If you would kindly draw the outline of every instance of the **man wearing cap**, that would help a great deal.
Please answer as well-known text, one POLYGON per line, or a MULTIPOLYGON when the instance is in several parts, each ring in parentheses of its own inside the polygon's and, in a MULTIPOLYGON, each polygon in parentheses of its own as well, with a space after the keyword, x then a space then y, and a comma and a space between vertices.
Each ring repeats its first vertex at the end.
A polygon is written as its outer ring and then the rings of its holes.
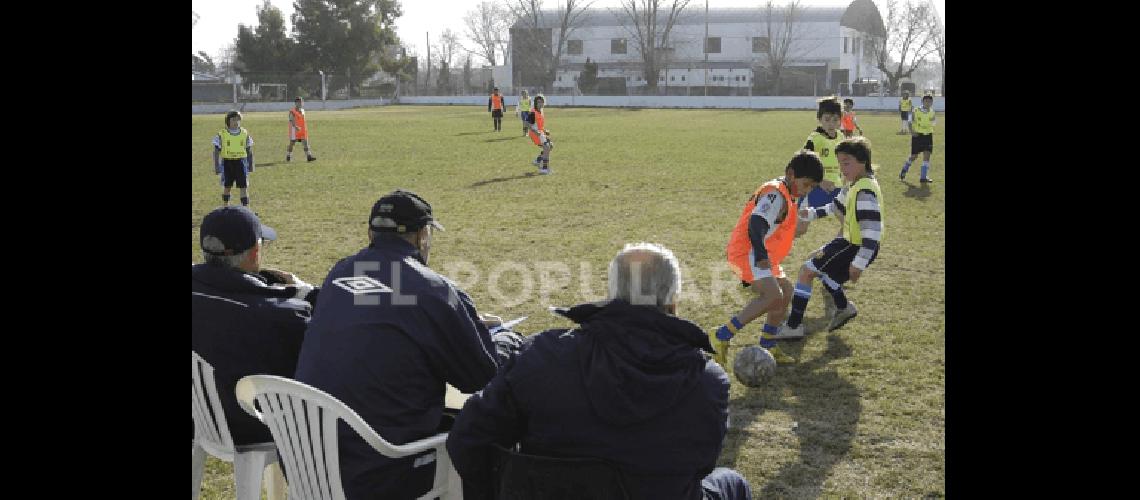
MULTIPOLYGON (((433 231, 444 227, 434 218, 430 204, 411 191, 397 190, 380 198, 373 206, 368 223, 370 244, 359 252, 338 262, 327 275, 300 353, 295 379, 330 393, 358 413, 379 434, 393 444, 403 444, 433 435, 450 426, 443 418, 445 384, 450 384, 466 394, 481 390, 522 339, 514 334, 492 337, 469 296, 454 284, 428 267, 433 231)), ((416 498, 431 489, 436 463, 433 451, 398 459, 384 458, 352 431, 338 433, 342 485, 348 499, 383 498, 416 498)))
POLYGON ((218 393, 234 444, 239 445, 272 441, 272 437, 267 427, 238 407, 234 391, 237 380, 250 374, 268 374, 291 377, 294 372, 303 337, 317 292, 313 286, 300 280, 290 273, 261 267, 263 240, 276 240, 275 230, 262 224, 257 216, 246 207, 220 207, 204 217, 200 229, 200 244, 206 263, 192 265, 192 349, 213 366, 218 393))

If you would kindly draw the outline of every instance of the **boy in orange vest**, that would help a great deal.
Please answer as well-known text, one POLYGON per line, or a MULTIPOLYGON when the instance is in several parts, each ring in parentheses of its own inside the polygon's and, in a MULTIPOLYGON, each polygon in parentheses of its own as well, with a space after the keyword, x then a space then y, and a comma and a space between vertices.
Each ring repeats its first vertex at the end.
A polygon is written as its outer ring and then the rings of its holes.
POLYGON ((494 87, 488 102, 488 111, 492 114, 495 131, 501 131, 501 124, 503 113, 505 107, 503 98, 498 87, 494 87))
POLYGON ((746 204, 731 235, 725 252, 731 268, 744 284, 751 287, 754 297, 741 311, 715 331, 717 354, 713 357, 724 366, 727 362, 727 342, 744 326, 766 313, 767 317, 760 338, 760 346, 768 351, 779 364, 794 362, 791 357, 781 352, 776 344, 777 339, 794 337, 778 335, 780 323, 784 320, 794 287, 779 265, 791 250, 798 218, 797 198, 810 191, 823 180, 823 165, 818 155, 813 151, 801 150, 794 155, 785 168, 785 176, 768 181, 756 189, 746 204))
POLYGON ((533 109, 528 118, 531 127, 529 133, 530 137, 534 143, 542 148, 542 151, 534 161, 534 165, 540 165, 539 173, 545 175, 551 173, 549 166, 549 155, 553 145, 550 139, 550 132, 545 129, 544 107, 545 99, 544 94, 539 94, 534 97, 533 109))
POLYGON ((853 111, 854 103, 853 99, 849 98, 845 98, 843 101, 844 112, 841 121, 841 129, 847 139, 853 136, 855 131, 857 130, 860 136, 864 135, 862 129, 857 125, 855 115, 853 111))
POLYGON ((286 162, 291 161, 291 156, 294 145, 297 141, 301 141, 303 145, 308 161, 313 161, 318 159, 312 155, 308 141, 308 134, 304 109, 303 108, 303 99, 299 96, 295 98, 295 107, 289 110, 289 144, 287 149, 286 162))

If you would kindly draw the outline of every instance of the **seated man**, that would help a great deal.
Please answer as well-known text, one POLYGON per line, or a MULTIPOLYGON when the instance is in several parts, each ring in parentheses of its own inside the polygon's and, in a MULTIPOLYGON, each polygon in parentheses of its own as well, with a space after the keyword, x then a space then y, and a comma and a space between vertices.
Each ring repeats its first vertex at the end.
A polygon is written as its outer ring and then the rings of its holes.
MULTIPOLYGON (((491 335, 470 298, 463 290, 428 267, 433 231, 444 227, 434 218, 430 204, 413 192, 398 190, 377 200, 369 218, 369 246, 337 263, 327 275, 303 344, 295 379, 327 392, 357 412, 378 434, 393 444, 404 444, 436 434, 448 426, 444 423, 445 383, 469 394, 483 388, 497 370, 500 356, 507 359, 522 339, 510 332, 491 335)), ((414 499, 431 489, 437 461, 428 452, 398 459, 385 458, 344 425, 339 434, 339 460, 342 484, 348 499, 414 499)))
POLYGON ((545 456, 601 458, 615 464, 623 473, 629 493, 636 499, 751 499, 751 489, 744 478, 731 469, 715 467, 727 428, 729 379, 724 369, 701 352, 713 350, 701 327, 674 315, 682 278, 677 260, 670 251, 654 244, 627 245, 610 263, 608 302, 581 304, 559 313, 581 325, 575 329, 552 329, 532 337, 530 346, 502 368, 487 387, 467 400, 448 438, 447 448, 463 481, 467 500, 489 498, 494 484, 495 445, 508 448, 520 443, 520 452, 545 456))
POLYGON ((289 273, 261 268, 262 240, 276 240, 275 230, 263 225, 254 213, 243 207, 221 207, 204 217, 200 230, 200 243, 206 263, 192 265, 192 349, 214 368, 216 387, 234 444, 241 445, 273 441, 269 428, 241 409, 236 400, 234 389, 239 378, 253 374, 268 374, 289 377, 293 375, 312 307, 310 302, 318 293, 313 287, 289 273))

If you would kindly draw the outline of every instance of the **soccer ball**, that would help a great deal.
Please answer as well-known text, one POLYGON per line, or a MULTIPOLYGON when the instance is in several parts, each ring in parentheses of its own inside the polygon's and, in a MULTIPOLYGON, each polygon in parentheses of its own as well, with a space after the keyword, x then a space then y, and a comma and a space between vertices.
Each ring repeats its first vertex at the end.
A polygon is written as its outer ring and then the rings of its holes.
POLYGON ((775 375, 777 364, 772 355, 765 349, 757 345, 751 345, 741 350, 736 356, 733 362, 733 368, 736 378, 745 385, 751 387, 759 387, 764 385, 775 375))

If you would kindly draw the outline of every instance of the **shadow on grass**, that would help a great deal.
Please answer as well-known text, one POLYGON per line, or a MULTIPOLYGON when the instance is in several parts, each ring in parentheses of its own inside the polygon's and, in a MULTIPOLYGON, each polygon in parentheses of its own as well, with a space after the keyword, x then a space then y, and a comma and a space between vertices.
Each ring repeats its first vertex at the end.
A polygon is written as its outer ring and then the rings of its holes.
POLYGON ((539 176, 536 172, 527 172, 527 173, 514 176, 495 178, 477 182, 470 185, 469 188, 473 188, 495 183, 527 178, 539 176))
MULTIPOLYGON (((747 428, 763 414, 765 405, 786 410, 796 424, 792 430, 799 440, 799 461, 784 464, 762 487, 752 483, 754 498, 818 497, 822 493, 824 481, 831 475, 831 470, 851 449, 861 411, 860 394, 856 387, 826 367, 831 361, 850 356, 852 350, 839 335, 827 335, 827 347, 821 355, 811 360, 800 359, 804 342, 780 342, 781 349, 800 360, 795 365, 779 368, 776 377, 763 388, 747 388, 744 396, 734 401, 733 425, 726 437, 725 449, 732 452, 727 464, 719 463, 740 470, 741 452, 749 437, 747 428), (781 400, 798 402, 784 404, 781 400)), ((809 331, 826 331, 826 320, 820 319, 804 321, 809 331)), ((761 443, 766 439, 759 436, 761 443)))
POLYGON ((260 162, 255 164, 255 169, 259 168, 267 167, 276 166, 283 162, 274 162, 260 163, 260 162))
POLYGON ((517 136, 511 135, 513 136, 504 137, 493 139, 487 139, 483 141, 485 142, 497 142, 514 140, 522 138, 521 136, 517 136))
POLYGON ((472 132, 462 132, 455 135, 458 136, 479 135, 494 133, 493 129, 492 131, 472 132))
POLYGON ((904 196, 920 200, 924 200, 929 197, 932 193, 929 183, 920 183, 919 186, 904 180, 903 183, 907 185, 908 189, 903 194, 904 196))

